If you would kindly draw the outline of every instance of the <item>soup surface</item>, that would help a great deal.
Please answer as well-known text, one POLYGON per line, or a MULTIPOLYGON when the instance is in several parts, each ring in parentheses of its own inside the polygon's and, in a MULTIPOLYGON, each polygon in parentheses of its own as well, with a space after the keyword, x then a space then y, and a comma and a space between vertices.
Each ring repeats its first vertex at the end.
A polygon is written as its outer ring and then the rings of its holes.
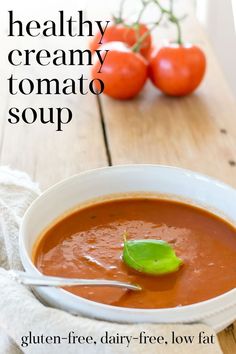
POLYGON ((129 291, 125 289, 106 287, 73 287, 65 289, 75 294, 91 300, 116 306, 136 308, 161 308, 181 306, 196 303, 216 296, 236 287, 236 231, 234 227, 216 216, 204 210, 179 202, 145 197, 119 199, 98 203, 74 212, 60 220, 42 235, 34 251, 34 262, 37 268, 44 274, 58 276, 85 278, 107 279, 132 282, 140 285, 144 289, 139 292, 129 291), (171 243, 177 254, 184 262, 179 271, 168 275, 156 276, 150 276, 139 273, 126 266, 122 260, 123 244, 123 234, 126 230, 130 239, 161 239, 171 243))

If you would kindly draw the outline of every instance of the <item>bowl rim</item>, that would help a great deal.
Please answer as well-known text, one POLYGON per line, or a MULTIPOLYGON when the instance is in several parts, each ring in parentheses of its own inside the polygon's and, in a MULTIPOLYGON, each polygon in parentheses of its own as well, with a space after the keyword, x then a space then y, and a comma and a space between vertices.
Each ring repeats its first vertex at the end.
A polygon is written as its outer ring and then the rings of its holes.
MULTIPOLYGON (((31 212, 35 207, 39 200, 46 198, 53 191, 72 181, 82 177, 104 172, 112 170, 116 170, 146 168, 163 169, 175 171, 184 175, 213 184, 220 188, 236 193, 236 189, 229 185, 213 177, 184 168, 160 164, 119 164, 121 165, 107 166, 86 170, 68 177, 54 184, 48 188, 32 202, 22 218, 19 234, 19 249, 21 261, 25 270, 30 272, 32 274, 42 274, 33 263, 26 249, 24 241, 24 229, 25 223, 29 217, 31 212)), ((55 296, 68 301, 74 300, 79 307, 79 303, 97 307, 99 309, 117 311, 124 314, 133 314, 142 315, 149 314, 156 315, 187 312, 190 310, 194 310, 201 309, 213 303, 223 301, 227 298, 235 297, 236 293, 236 288, 230 290, 224 293, 209 299, 192 304, 175 307, 152 309, 121 307, 111 305, 98 302, 81 297, 63 289, 59 288, 55 288, 47 288, 47 292, 55 296)), ((215 314, 222 311, 220 308, 215 310, 207 311, 215 314)), ((236 300, 228 302, 227 308, 233 305, 236 300)), ((202 318, 207 316, 203 313, 202 313, 202 318)), ((208 313, 207 317, 211 315, 208 313)))

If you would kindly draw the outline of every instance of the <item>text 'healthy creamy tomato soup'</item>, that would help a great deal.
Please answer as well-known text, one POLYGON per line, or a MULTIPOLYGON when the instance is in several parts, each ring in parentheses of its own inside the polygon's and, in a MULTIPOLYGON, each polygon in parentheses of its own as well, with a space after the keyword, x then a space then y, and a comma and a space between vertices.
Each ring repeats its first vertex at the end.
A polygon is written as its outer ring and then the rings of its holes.
POLYGON ((230 224, 216 216, 202 209, 186 204, 169 200, 144 197, 112 200, 95 204, 78 210, 60 220, 43 234, 35 248, 33 259, 36 266, 43 274, 68 277, 117 280, 139 284, 143 290, 136 292, 121 288, 103 287, 76 287, 66 288, 72 293, 97 302, 123 307, 156 309, 188 305, 209 299, 228 291, 236 287, 236 229, 230 224), (153 239, 166 241, 172 245, 178 257, 182 259, 184 263, 177 272, 171 274, 159 276, 150 276, 137 272, 126 266, 122 259, 123 247, 123 235, 125 231, 129 235, 129 240, 138 239, 153 239))

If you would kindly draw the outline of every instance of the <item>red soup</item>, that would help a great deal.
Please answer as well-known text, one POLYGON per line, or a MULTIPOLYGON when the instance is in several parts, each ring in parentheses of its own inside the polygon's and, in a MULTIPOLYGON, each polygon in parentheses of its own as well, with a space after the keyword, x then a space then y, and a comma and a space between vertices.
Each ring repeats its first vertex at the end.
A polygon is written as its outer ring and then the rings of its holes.
POLYGON ((131 291, 125 289, 106 287, 73 287, 65 289, 72 293, 90 300, 116 306, 136 308, 164 308, 188 305, 209 299, 228 291, 236 287, 236 230, 233 226, 222 219, 202 209, 178 202, 153 198, 132 198, 118 199, 94 204, 88 207, 79 209, 58 221, 42 235, 34 251, 33 260, 36 266, 43 274, 58 276, 97 279, 107 279, 130 282, 139 284, 143 290, 139 292, 131 291), (176 254, 185 262, 177 272, 168 275, 156 276, 149 276, 135 271, 125 265, 122 259, 123 245, 123 235, 126 230, 130 239, 160 239, 172 244, 176 254))

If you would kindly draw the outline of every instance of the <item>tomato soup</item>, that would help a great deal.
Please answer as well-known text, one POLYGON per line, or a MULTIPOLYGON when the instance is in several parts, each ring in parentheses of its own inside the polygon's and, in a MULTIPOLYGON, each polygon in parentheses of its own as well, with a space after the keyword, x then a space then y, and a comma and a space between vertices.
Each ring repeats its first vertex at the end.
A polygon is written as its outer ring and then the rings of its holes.
POLYGON ((153 309, 174 307, 192 304, 212 298, 236 287, 236 231, 234 227, 222 219, 202 209, 184 203, 168 200, 145 197, 134 197, 101 202, 76 210, 58 221, 40 236, 40 240, 35 247, 33 258, 34 264, 43 274, 57 276, 96 279, 106 279, 129 282, 139 284, 143 290, 138 292, 121 288, 103 287, 71 287, 65 289, 76 295, 98 302, 111 305, 124 307, 153 309), (138 239, 154 239, 166 241, 172 245, 176 253, 184 262, 180 269, 175 273, 159 276, 151 276, 136 272, 124 264, 122 259, 123 247, 123 235, 125 231, 129 235, 129 240, 138 239))

